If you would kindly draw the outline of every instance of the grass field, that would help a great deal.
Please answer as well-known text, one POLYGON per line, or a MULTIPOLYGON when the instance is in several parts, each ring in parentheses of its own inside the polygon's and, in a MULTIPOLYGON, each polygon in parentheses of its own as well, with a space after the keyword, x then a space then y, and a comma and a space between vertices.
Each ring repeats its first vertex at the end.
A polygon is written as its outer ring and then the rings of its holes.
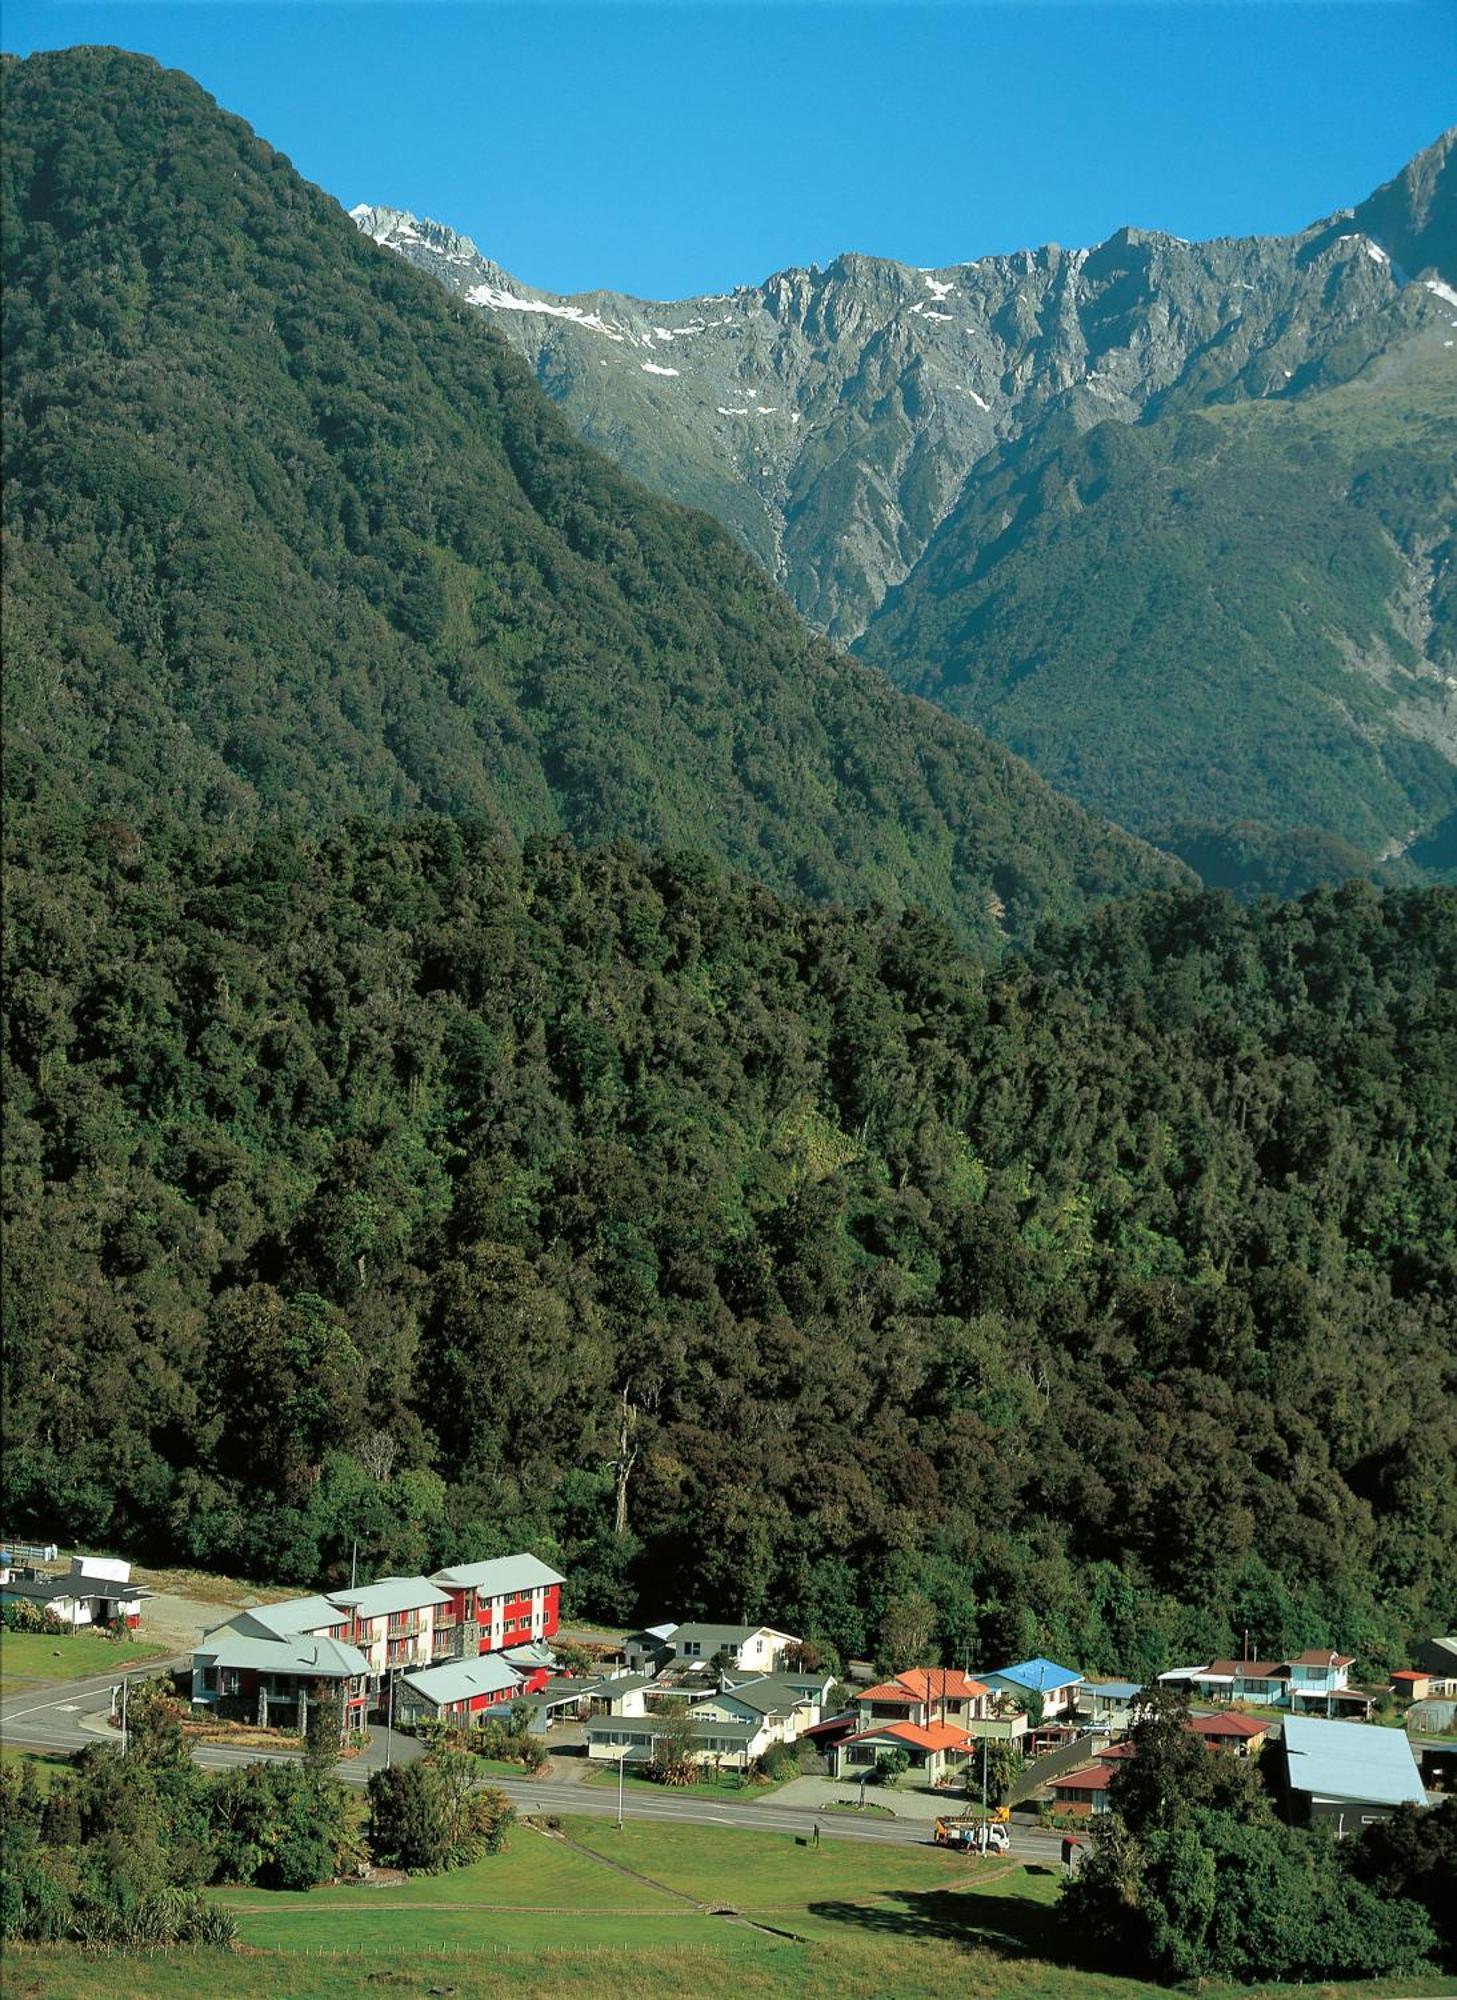
MULTIPOLYGON (((837 2000, 861 1994, 899 2000, 1155 2000, 1163 1989, 1057 1966, 1044 1960, 1057 1877, 1010 1861, 980 1864, 934 1849, 825 1842, 818 1850, 786 1834, 631 1824, 620 1834, 601 1821, 570 1820, 558 1839, 522 1826, 505 1852, 466 1870, 384 1886, 349 1885, 295 1896, 233 1889, 214 1893, 239 1919, 243 1951, 235 1956, 178 1952, 140 1960, 87 1960, 67 1948, 9 1948, 4 1965, 5 2000, 107 2000, 124 1981, 129 2000, 188 2000, 200 1992, 226 2000, 348 2000, 357 1995, 450 1995, 459 2000, 529 1995, 534 2000, 676 2000, 690 1986, 697 2000, 837 2000)), ((1379 1994, 1457 1995, 1457 1981, 1425 1980, 1303 1989, 1308 2000, 1376 2000, 1379 1994)), ((1244 2000, 1283 1989, 1209 1987, 1200 2000, 1244 2000)))
POLYGON ((165 1656, 154 1646, 142 1641, 115 1640, 93 1630, 61 1635, 0 1631, 0 1694, 11 1695, 45 1683, 60 1682, 113 1672, 119 1680, 124 1672, 134 1672, 156 1658, 165 1656))
MULTIPOLYGON (((779 1787, 772 1783, 741 1783, 737 1772, 717 1778, 700 1778, 685 1794, 697 1799, 725 1799, 742 1803, 745 1798, 768 1798, 779 1787)), ((683 1796, 683 1792, 675 1792, 647 1778, 624 1774, 623 1783, 626 1793, 654 1794, 660 1797, 683 1796)), ((616 1762, 592 1769, 583 1781, 592 1788, 616 1791, 619 1780, 616 1762)))

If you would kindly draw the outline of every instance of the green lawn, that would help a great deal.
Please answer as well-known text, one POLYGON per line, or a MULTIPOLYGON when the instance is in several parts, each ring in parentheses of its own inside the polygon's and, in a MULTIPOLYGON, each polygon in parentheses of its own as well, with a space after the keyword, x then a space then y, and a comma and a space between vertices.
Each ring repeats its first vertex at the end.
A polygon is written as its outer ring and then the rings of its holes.
MULTIPOLYGON (((719 1778, 701 1778, 691 1787, 678 1791, 667 1788, 650 1779, 629 1775, 623 1777, 624 1790, 628 1793, 645 1793, 660 1796, 689 1796, 699 1799, 731 1800, 742 1803, 747 1799, 770 1797, 780 1787, 773 1782, 742 1783, 736 1772, 719 1778)), ((593 1769, 584 1781, 589 1787, 616 1791, 619 1780, 616 1763, 612 1762, 593 1769)))
MULTIPOLYGON (((142 1960, 87 1959, 68 1947, 8 1947, 4 1971, 5 2000, 113 2000, 120 1980, 131 2000, 272 2000, 374 2000, 448 1994, 455 2000, 678 2000, 690 1988, 695 2000, 845 2000, 862 1995, 881 2000, 1130 2000, 1171 2000, 1168 1989, 1077 1972, 939 1941, 863 1934, 844 1940, 739 1951, 723 1943, 716 1951, 654 1945, 563 1951, 431 1953, 427 1935, 397 1955, 355 1957, 260 1954, 243 1959, 180 1951, 142 1960)), ((1397 1995, 1448 1996, 1457 1992, 1454 1980, 1426 1979, 1313 1988, 1201 1987, 1199 2000, 1310 2000, 1378 2000, 1397 1995)))
POLYGON ((125 1672, 134 1672, 164 1654, 145 1641, 114 1640, 101 1633, 90 1631, 59 1635, 0 1631, 0 1694, 10 1695, 34 1686, 114 1672, 118 1681, 125 1672))
POLYGON ((484 1776, 502 1777, 517 1780, 524 1780, 532 1775, 519 1760, 509 1760, 484 1757, 477 1757, 476 1762, 479 1772, 484 1776))
MULTIPOLYGON (((222 2000, 351 2000, 383 1992, 471 2000, 530 1995, 532 2000, 678 2000, 688 1985, 698 2000, 839 2000, 858 1993, 901 2000, 1166 2000, 1162 1988, 1060 1968, 1034 1955, 1045 1945, 1056 1874, 1009 1861, 978 1865, 935 1848, 825 1841, 818 1850, 787 1834, 632 1823, 620 1834, 608 1822, 573 1819, 559 1840, 522 1825, 505 1852, 465 1870, 378 1887, 351 1885, 296 1895, 237 1890, 213 1892, 239 1919, 244 1956, 178 1952, 138 1961, 93 1961, 63 1947, 8 1949, 5 2000, 110 2000, 123 1979, 129 2000, 189 2000, 201 1991, 222 2000)), ((1320 2000, 1368 2000, 1393 1994, 1457 1995, 1457 1980, 1428 1979, 1320 1987, 1320 2000)), ((1283 1989, 1207 1987, 1201 2000, 1253 2000, 1283 1989)))

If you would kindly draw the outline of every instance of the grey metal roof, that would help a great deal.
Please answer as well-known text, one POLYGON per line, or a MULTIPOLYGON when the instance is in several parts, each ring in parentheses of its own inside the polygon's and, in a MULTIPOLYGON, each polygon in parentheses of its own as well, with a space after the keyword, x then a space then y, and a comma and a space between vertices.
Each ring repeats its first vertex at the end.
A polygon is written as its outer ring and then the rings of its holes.
MULTIPOLYGON (((587 1725, 588 1736, 600 1740, 617 1735, 629 1735, 638 1740, 646 1741, 663 1733, 662 1716, 626 1717, 609 1715, 592 1719, 587 1725)), ((721 1722, 706 1717, 695 1720, 695 1734, 701 1738, 712 1737, 747 1744, 761 1733, 762 1723, 721 1722)))
POLYGON ((491 1597, 520 1595, 533 1589, 562 1584, 566 1580, 533 1554, 522 1553, 444 1569, 434 1572, 430 1581, 445 1587, 457 1589, 474 1588, 479 1596, 491 1597))
POLYGON ((730 1689, 756 1686, 764 1682, 771 1681, 815 1699, 821 1699, 835 1683, 835 1675, 816 1671, 788 1670, 780 1668, 771 1674, 757 1671, 751 1672, 739 1669, 727 1669, 724 1676, 725 1686, 730 1689))
POLYGON ((207 1637, 194 1652, 194 1665, 255 1669, 261 1672, 309 1677, 330 1678, 368 1676, 369 1664, 358 1648, 323 1637, 262 1638, 224 1626, 207 1637))
POLYGON ((348 1623, 348 1613, 322 1595, 310 1595, 274 1603, 253 1606, 229 1623, 244 1631, 254 1628, 269 1636, 284 1637, 348 1623))
POLYGON ((368 1618, 383 1616, 447 1602, 447 1593, 422 1577, 407 1578, 391 1577, 354 1589, 330 1593, 333 1604, 354 1608, 360 1616, 368 1618))
POLYGON ((737 1624, 685 1623, 673 1629, 669 1642, 676 1653, 680 1653, 689 1641, 704 1646, 722 1647, 729 1646, 737 1648, 763 1628, 756 1624, 737 1624))
POLYGON ((504 1657, 515 1666, 531 1669, 542 1667, 552 1668, 558 1663, 547 1641, 535 1640, 524 1644, 503 1649, 504 1657))
POLYGON ((1413 1753, 1403 1731, 1394 1728, 1293 1715, 1283 1721, 1283 1744, 1292 1788, 1317 1797, 1390 1805, 1408 1802, 1424 1806, 1427 1801, 1413 1753))
POLYGON ((705 1698, 709 1700, 736 1701, 753 1712, 763 1715, 781 1713, 813 1701, 814 1696, 805 1694, 784 1680, 765 1676, 753 1682, 739 1684, 705 1698))
POLYGON ((522 1685, 522 1677, 501 1658, 489 1654, 475 1658, 407 1672, 399 1676, 403 1684, 436 1705, 446 1705, 484 1694, 498 1693, 522 1685))

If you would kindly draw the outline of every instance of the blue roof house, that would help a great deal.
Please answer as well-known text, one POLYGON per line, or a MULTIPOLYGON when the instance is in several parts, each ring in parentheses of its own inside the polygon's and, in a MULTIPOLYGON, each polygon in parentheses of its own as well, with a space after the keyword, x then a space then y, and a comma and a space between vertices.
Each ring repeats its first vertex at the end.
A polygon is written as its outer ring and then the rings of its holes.
POLYGON ((1072 1713, 1076 1689, 1083 1684, 1084 1678, 1080 1673, 1044 1658, 1037 1657, 1010 1665, 996 1671, 979 1673, 977 1677, 994 1691, 1016 1698, 1041 1695, 1044 1720, 1072 1713))

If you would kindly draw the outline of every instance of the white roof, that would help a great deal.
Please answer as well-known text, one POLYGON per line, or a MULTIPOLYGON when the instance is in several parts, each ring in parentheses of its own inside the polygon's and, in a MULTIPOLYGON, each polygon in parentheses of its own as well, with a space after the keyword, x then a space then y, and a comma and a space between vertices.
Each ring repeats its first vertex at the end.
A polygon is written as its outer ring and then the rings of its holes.
POLYGON ((564 1578, 531 1553, 523 1553, 440 1570, 433 1574, 432 1582, 451 1588, 474 1588, 479 1596, 491 1598, 517 1595, 534 1589, 564 1582, 564 1578))
POLYGON ((1283 1741, 1292 1788, 1320 1797, 1392 1805, 1408 1802, 1424 1806, 1428 1801, 1410 1745, 1401 1729, 1291 1715, 1283 1724, 1283 1741))
POLYGON ((358 1648, 322 1637, 262 1638, 225 1626, 202 1640, 193 1657, 199 1664, 254 1669, 269 1673, 327 1678, 369 1675, 369 1664, 358 1648))
POLYGON ((447 1602, 447 1594, 422 1577, 406 1578, 391 1577, 355 1589, 330 1593, 333 1603, 354 1608, 362 1617, 371 1618, 447 1602))
POLYGON ((499 1656, 485 1655, 476 1658, 405 1673, 400 1677, 403 1683, 433 1703, 443 1705, 521 1685, 522 1677, 499 1656))
POLYGON ((81 1555, 71 1558, 71 1572, 73 1576, 93 1580, 126 1583, 130 1578, 130 1563, 126 1560, 87 1555, 81 1555))

